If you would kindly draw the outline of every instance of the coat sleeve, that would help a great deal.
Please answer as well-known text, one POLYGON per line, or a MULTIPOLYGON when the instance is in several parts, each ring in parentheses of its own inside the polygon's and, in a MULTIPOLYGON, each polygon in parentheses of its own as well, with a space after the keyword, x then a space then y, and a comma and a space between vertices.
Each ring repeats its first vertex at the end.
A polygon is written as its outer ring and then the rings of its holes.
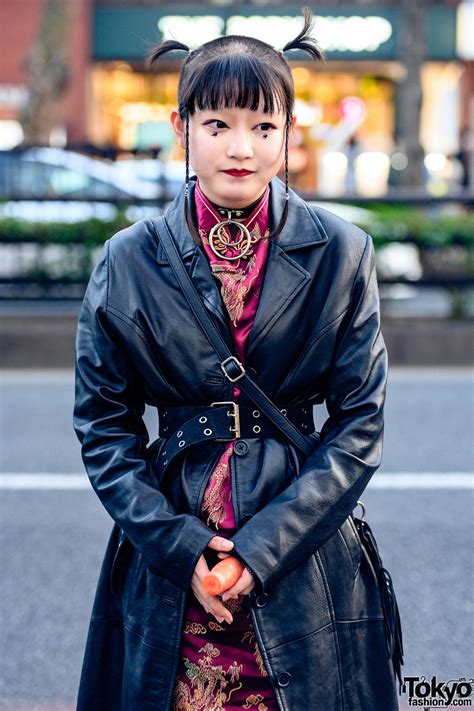
POLYGON ((341 324, 331 364, 326 395, 326 403, 329 416, 322 429, 320 440, 302 465, 297 479, 251 518, 233 537, 234 551, 253 571, 256 577, 256 591, 268 592, 284 577, 302 564, 332 536, 352 512, 371 477, 380 465, 383 447, 384 407, 388 362, 386 347, 380 328, 380 307, 372 237, 366 234, 366 242, 353 283, 349 307, 341 324))
POLYGON ((188 589, 197 560, 215 533, 195 516, 176 513, 154 479, 146 449, 149 438, 142 416, 145 409, 142 379, 124 346, 119 341, 113 327, 113 317, 108 311, 108 277, 110 240, 106 241, 89 280, 79 315, 76 336, 75 369, 75 396, 73 416, 73 425, 81 446, 81 456, 93 489, 110 515, 143 556, 149 570, 168 579, 183 590, 188 589))

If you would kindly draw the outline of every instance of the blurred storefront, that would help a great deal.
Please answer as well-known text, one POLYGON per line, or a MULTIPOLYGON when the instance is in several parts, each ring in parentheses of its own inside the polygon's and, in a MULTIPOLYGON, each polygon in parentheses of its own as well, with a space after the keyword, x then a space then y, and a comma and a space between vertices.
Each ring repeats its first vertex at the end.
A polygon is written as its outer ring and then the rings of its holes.
MULTIPOLYGON (((326 53, 328 62, 316 64, 305 53, 293 52, 285 54, 292 64, 296 90, 298 127, 291 148, 290 166, 293 186, 330 195, 354 189, 367 195, 385 191, 390 167, 390 156, 397 147, 397 83, 405 76, 399 46, 400 16, 396 7, 338 9, 318 7, 314 33, 326 53)), ((220 34, 252 34, 280 48, 301 29, 300 8, 271 7, 238 9, 212 6, 134 7, 96 6, 94 21, 94 64, 91 71, 93 100, 89 117, 90 136, 96 143, 113 141, 124 148, 142 148, 158 144, 167 157, 183 158, 175 145, 169 122, 169 114, 176 100, 180 61, 162 58, 160 73, 152 76, 143 71, 144 46, 173 36, 192 47, 220 34)), ((456 59, 456 7, 436 7, 426 14, 426 56, 422 73, 424 97, 422 112, 421 141, 427 154, 452 154, 457 150, 459 127, 461 63, 456 59)))
MULTIPOLYGON (((176 101, 179 70, 184 54, 163 57, 159 74, 152 75, 144 70, 143 57, 148 47, 172 36, 193 47, 221 34, 247 34, 257 36, 279 49, 302 28, 300 6, 270 4, 259 6, 215 3, 163 5, 145 0, 74 0, 81 8, 82 34, 86 54, 76 48, 75 57, 84 57, 70 81, 75 98, 72 104, 66 99, 64 113, 65 133, 68 142, 81 139, 100 146, 115 145, 124 150, 160 148, 160 157, 182 161, 182 154, 176 146, 168 116, 176 101), (87 40, 84 29, 85 17, 89 24, 87 40), (78 106, 79 95, 84 103, 78 106)), ((402 52, 400 8, 395 4, 381 2, 379 6, 358 5, 316 8, 315 35, 326 54, 328 62, 315 64, 305 53, 291 52, 285 55, 291 62, 296 87, 298 124, 291 144, 290 165, 294 187, 329 195, 353 190, 369 195, 385 192, 391 165, 390 156, 398 150, 399 121, 398 86, 405 75, 402 52)), ((472 59, 458 51, 464 27, 459 15, 468 3, 447 2, 428 9, 425 16, 426 49, 422 72, 423 98, 420 137, 427 158, 434 164, 439 157, 456 154, 460 146, 460 135, 472 111, 472 99, 466 89, 465 75, 472 74, 472 59)), ((3 79, 0 74, 0 105, 3 79)))

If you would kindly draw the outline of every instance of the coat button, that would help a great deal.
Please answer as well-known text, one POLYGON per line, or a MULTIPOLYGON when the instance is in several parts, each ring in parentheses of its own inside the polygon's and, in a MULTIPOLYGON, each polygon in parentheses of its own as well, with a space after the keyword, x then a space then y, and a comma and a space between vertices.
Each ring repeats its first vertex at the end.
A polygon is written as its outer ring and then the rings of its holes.
POLYGON ((245 455, 248 451, 249 447, 247 442, 243 440, 238 440, 234 445, 233 449, 236 454, 241 456, 245 455))
POLYGON ((291 680, 291 675, 287 672, 283 672, 279 674, 277 678, 277 682, 280 687, 286 687, 290 684, 291 680))
POLYGON ((269 597, 267 593, 262 593, 258 595, 257 596, 255 600, 255 604, 258 608, 262 608, 266 606, 268 602, 269 597))

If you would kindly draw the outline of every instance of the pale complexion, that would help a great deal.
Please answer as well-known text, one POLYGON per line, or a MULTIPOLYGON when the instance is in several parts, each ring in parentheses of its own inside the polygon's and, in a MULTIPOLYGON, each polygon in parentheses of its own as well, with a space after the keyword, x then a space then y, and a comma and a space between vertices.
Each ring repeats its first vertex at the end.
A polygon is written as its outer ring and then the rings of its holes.
MULTIPOLYGON (((198 177, 203 192, 214 203, 231 208, 245 207, 255 201, 263 194, 265 187, 278 172, 284 159, 285 125, 286 115, 282 112, 269 114, 263 112, 261 103, 258 111, 234 107, 217 110, 197 110, 189 119, 189 157, 191 166, 198 177), (228 175, 223 171, 232 169, 252 171, 251 175, 240 177, 228 175)), ((179 145, 185 149, 185 123, 175 108, 171 113, 170 119, 179 145)), ((295 125, 296 117, 292 117, 291 128, 295 125)))
MULTIPOLYGON (((245 207, 258 199, 263 193, 267 184, 277 174, 284 159, 285 135, 285 114, 281 112, 269 114, 264 112, 261 104, 258 111, 234 107, 217 110, 197 110, 189 119, 189 161, 198 178, 203 192, 213 203, 232 208, 245 207), (253 171, 250 176, 234 177, 222 171, 232 169, 253 171)), ((211 613, 221 623, 224 619, 230 624, 233 620, 232 615, 217 596, 210 595, 203 590, 203 579, 209 569, 203 553, 197 563, 191 581, 191 587, 195 596, 207 612, 211 613)), ((238 581, 221 596, 223 601, 249 593, 255 586, 254 580, 248 571, 244 569, 238 581)), ((170 119, 179 145, 185 149, 185 124, 175 108, 171 113, 170 119)), ((231 554, 228 539, 215 535, 207 547, 219 551, 218 558, 224 558, 231 554)), ((297 117, 292 117, 290 129, 294 126, 297 117)))

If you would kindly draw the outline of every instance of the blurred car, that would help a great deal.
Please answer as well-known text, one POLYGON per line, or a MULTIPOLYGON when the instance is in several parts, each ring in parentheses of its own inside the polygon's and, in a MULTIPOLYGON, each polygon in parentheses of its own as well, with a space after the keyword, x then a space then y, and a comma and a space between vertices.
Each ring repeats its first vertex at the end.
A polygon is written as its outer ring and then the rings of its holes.
MULTIPOLYGON (((0 199, 4 198, 5 202, 0 204, 0 216, 43 222, 54 221, 75 222, 94 217, 111 221, 118 213, 113 201, 125 199, 133 201, 143 199, 171 201, 184 181, 185 172, 184 163, 171 162, 163 164, 160 160, 135 158, 112 161, 89 156, 75 151, 52 147, 33 147, 19 150, 0 151, 0 199), (60 198, 77 199, 81 202, 60 201, 60 198)), ((157 206, 140 206, 132 203, 125 211, 130 220, 137 220, 157 213, 157 206)))
POLYGON ((159 196, 160 187, 157 182, 142 179, 131 171, 124 173, 117 169, 114 162, 91 157, 77 152, 53 147, 33 147, 18 151, 0 151, 0 195, 22 197, 48 198, 57 197, 101 199, 117 199, 134 197, 155 198, 159 196))

